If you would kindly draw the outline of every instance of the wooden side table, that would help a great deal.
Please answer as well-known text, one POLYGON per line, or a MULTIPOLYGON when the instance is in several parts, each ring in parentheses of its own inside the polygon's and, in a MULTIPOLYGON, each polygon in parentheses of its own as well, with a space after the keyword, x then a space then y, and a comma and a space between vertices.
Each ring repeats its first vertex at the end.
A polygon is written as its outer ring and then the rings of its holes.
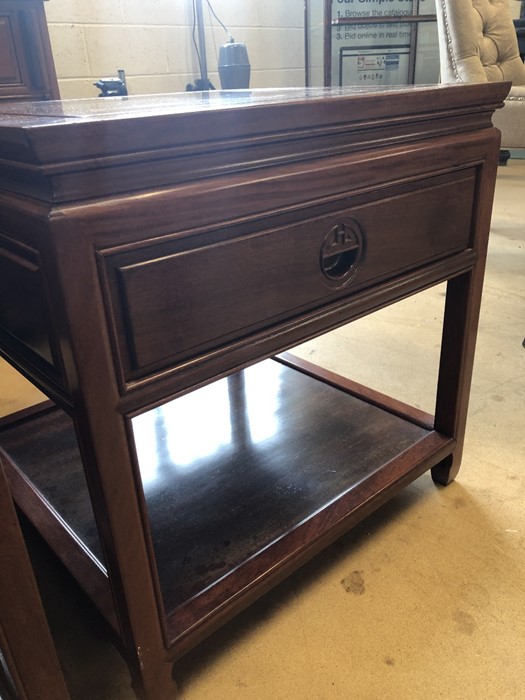
POLYGON ((138 692, 151 700, 164 700, 176 691, 170 676, 174 660, 426 470, 442 485, 455 478, 461 457, 499 145, 490 117, 509 91, 507 83, 383 89, 315 89, 193 94, 8 106, 0 118, 0 145, 5 158, 0 164, 0 345, 2 354, 50 397, 50 402, 5 421, 0 436, 13 496, 119 634, 138 692), (299 343, 444 281, 448 281, 436 407, 432 416, 283 353, 299 343))

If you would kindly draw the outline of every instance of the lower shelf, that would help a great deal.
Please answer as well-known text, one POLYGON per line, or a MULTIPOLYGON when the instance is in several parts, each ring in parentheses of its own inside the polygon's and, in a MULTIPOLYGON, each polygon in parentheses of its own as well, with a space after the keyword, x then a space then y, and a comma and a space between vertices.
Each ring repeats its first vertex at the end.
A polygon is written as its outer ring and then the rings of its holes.
MULTIPOLYGON (((453 447, 451 439, 355 396, 330 384, 276 361, 268 360, 131 419, 170 643, 184 646, 207 617, 228 618, 404 486, 446 456, 453 447)), ((0 444, 6 455, 15 498, 91 595, 101 597, 99 607, 108 617, 108 595, 99 578, 106 574, 74 431, 69 417, 53 407, 0 430, 0 444)))

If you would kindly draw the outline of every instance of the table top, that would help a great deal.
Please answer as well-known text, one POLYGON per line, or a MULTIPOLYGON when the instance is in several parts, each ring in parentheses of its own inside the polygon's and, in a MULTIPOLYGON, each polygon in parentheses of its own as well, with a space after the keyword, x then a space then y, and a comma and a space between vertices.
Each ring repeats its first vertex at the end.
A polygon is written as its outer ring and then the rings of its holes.
POLYGON ((410 96, 427 96, 433 93, 458 93, 465 90, 465 85, 401 85, 397 86, 359 86, 327 88, 292 88, 191 92, 100 98, 94 98, 41 102, 17 102, 0 105, 0 126, 15 126, 62 124, 66 122, 104 121, 127 118, 167 115, 180 115, 214 111, 235 110, 253 107, 323 101, 327 100, 341 104, 350 100, 354 102, 373 96, 405 97, 410 96))
POLYGON ((296 88, 195 92, 43 102, 23 102, 0 105, 0 185, 6 182, 9 190, 48 200, 48 194, 36 191, 36 177, 54 177, 61 173, 104 172, 94 188, 84 182, 73 192, 63 192, 63 183, 52 185, 53 201, 83 197, 82 193, 111 194, 126 188, 135 190, 139 180, 152 186, 175 182, 164 174, 144 180, 145 168, 166 170, 168 160, 179 163, 179 174, 194 166, 198 155, 203 176, 209 176, 215 168, 229 168, 231 172, 283 159, 294 160, 307 158, 305 142, 309 153, 341 153, 392 140, 412 140, 443 129, 449 133, 452 126, 446 124, 447 119, 461 120, 466 111, 489 124, 493 110, 503 105, 511 83, 486 83, 469 85, 379 86, 333 88, 296 88), (139 170, 130 174, 126 184, 121 173, 124 160, 135 162, 139 170), (28 189, 28 174, 31 167, 32 189, 28 189))

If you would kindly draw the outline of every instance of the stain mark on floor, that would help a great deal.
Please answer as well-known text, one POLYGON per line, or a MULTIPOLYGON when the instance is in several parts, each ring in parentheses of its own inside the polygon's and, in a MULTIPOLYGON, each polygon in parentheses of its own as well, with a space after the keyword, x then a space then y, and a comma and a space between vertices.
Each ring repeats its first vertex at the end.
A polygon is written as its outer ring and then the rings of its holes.
POLYGON ((459 610, 454 613, 454 619, 457 626, 457 630, 461 633, 471 636, 473 635, 477 628, 477 623, 473 616, 466 612, 459 610))
POLYGON ((342 578, 341 584, 347 593, 352 593, 356 595, 361 595, 365 593, 365 584, 362 571, 358 571, 356 570, 343 579, 342 578))

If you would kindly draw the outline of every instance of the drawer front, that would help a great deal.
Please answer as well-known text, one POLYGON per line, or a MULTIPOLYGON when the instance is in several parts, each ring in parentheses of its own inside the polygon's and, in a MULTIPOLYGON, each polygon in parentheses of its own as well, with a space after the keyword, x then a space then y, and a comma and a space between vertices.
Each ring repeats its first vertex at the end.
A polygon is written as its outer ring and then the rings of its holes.
POLYGON ((109 288, 109 306, 116 330, 116 342, 127 381, 186 360, 319 307, 324 307, 358 290, 469 247, 476 174, 472 169, 461 173, 423 180, 404 188, 387 188, 374 200, 356 204, 358 200, 349 198, 320 207, 310 207, 288 215, 284 226, 262 219, 255 230, 238 225, 188 237, 182 236, 168 243, 132 251, 114 251, 102 257, 109 288))

